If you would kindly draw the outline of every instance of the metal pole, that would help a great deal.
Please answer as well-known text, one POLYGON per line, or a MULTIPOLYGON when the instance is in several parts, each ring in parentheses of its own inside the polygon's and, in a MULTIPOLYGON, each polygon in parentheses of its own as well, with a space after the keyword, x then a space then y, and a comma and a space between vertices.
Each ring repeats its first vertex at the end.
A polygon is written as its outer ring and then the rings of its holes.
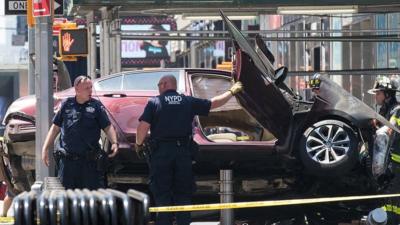
POLYGON ((105 43, 104 34, 103 22, 101 19, 100 24, 100 49, 99 47, 100 53, 100 76, 103 76, 104 72, 104 41, 105 43))
POLYGON ((109 20, 105 19, 102 19, 100 23, 101 24, 101 28, 100 33, 101 33, 100 40, 100 52, 101 76, 109 75, 110 71, 110 48, 110 41, 108 29, 109 29, 109 20))
POLYGON ((104 71, 102 74, 102 76, 109 75, 111 71, 110 68, 111 68, 110 63, 110 31, 110 22, 107 18, 106 20, 103 20, 103 24, 104 40, 104 56, 103 54, 104 60, 104 71))
MULTIPOLYGON (((115 35, 111 34, 111 31, 109 34, 109 59, 110 65, 109 63, 110 69, 110 73, 115 73, 115 63, 116 47, 115 42, 116 40, 115 35)), ((109 26, 110 24, 109 30, 112 31, 114 30, 115 26, 115 21, 113 20, 111 20, 109 26)))
POLYGON ((102 67, 101 76, 104 76, 109 74, 110 72, 110 44, 109 27, 110 21, 107 19, 103 19, 101 22, 101 30, 100 32, 102 33, 103 39, 101 42, 102 46, 101 44, 100 48, 102 52, 100 59, 102 67))
MULTIPOLYGON (((227 31, 200 30, 188 30, 166 31, 154 31, 146 30, 148 31, 136 30, 137 31, 131 30, 133 31, 124 31, 122 35, 147 34, 170 34, 168 35, 175 34, 216 34, 220 35, 229 34, 229 32, 227 31)), ((338 29, 334 30, 312 30, 312 33, 336 33, 340 34, 345 33, 381 33, 383 32, 389 34, 389 33, 393 34, 400 33, 400 29, 381 29, 373 30, 375 29, 353 30, 341 30, 338 29)), ((301 33, 310 33, 310 30, 253 30, 255 31, 247 30, 242 30, 241 33, 246 34, 278 34, 301 33)))
POLYGON ((28 71, 28 91, 30 95, 35 94, 35 64, 34 60, 35 50, 35 28, 33 27, 29 27, 28 25, 28 49, 29 53, 28 71))
POLYGON ((90 60, 90 73, 89 73, 92 78, 96 78, 97 60, 97 53, 96 34, 96 24, 97 23, 94 22, 90 23, 90 56, 89 54, 90 60))
MULTIPOLYGON (((54 161, 50 159, 51 165, 47 168, 41 160, 41 150, 51 124, 51 119, 53 115, 53 86, 52 82, 53 78, 52 67, 52 43, 51 32, 52 24, 50 15, 45 17, 36 17, 35 44, 36 48, 35 71, 36 115, 36 135, 35 148, 36 158, 35 162, 36 172, 36 180, 44 181, 44 178, 54 174, 54 161)), ((49 154, 51 155, 53 148, 51 148, 49 154)))
MULTIPOLYGON (((322 41, 327 42, 400 42, 400 38, 396 35, 366 35, 362 36, 352 36, 316 37, 265 37, 261 38, 266 41, 286 41, 309 42, 318 42, 322 41)), ((122 34, 122 39, 133 40, 167 40, 172 41, 170 40, 183 41, 196 41, 201 40, 205 41, 206 40, 210 41, 225 40, 232 40, 232 37, 226 37, 196 36, 160 36, 152 35, 154 36, 148 35, 126 35, 122 34)), ((249 38, 248 36, 247 40, 255 40, 255 38, 249 38)))
MULTIPOLYGON (((229 203, 233 202, 233 171, 231 170, 220 170, 220 202, 223 203, 229 203)), ((220 224, 223 225, 230 225, 234 224, 234 213, 233 209, 224 209, 222 210, 221 211, 220 220, 220 224)))
POLYGON ((101 17, 102 19, 100 23, 100 35, 101 33, 100 42, 100 53, 101 72, 101 76, 105 76, 110 74, 110 22, 109 17, 110 19, 110 14, 109 10, 105 7, 104 7, 100 9, 101 13, 101 17))
POLYGON ((190 67, 195 68, 197 68, 196 46, 196 42, 192 41, 190 47, 190 56, 189 60, 190 64, 190 67))
POLYGON ((121 72, 121 33, 120 35, 121 29, 121 19, 116 19, 115 22, 116 30, 117 34, 115 36, 115 48, 116 52, 115 57, 115 64, 116 72, 121 72))
POLYGON ((88 34, 88 39, 89 53, 87 59, 88 59, 87 64, 87 75, 91 77, 92 79, 96 78, 97 57, 96 35, 96 24, 94 21, 94 12, 90 12, 86 17, 87 18, 88 34))

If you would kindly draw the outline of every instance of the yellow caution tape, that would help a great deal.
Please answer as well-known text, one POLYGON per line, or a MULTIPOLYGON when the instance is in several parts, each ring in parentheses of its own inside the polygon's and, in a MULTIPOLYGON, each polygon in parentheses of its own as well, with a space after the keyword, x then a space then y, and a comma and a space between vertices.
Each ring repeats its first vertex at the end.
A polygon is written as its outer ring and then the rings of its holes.
POLYGON ((400 163, 400 155, 393 153, 391 153, 391 159, 396 162, 399 163, 400 163))
POLYGON ((3 223, 8 223, 6 224, 10 223, 14 223, 14 218, 12 217, 0 217, 0 224, 3 223))
POLYGON ((167 212, 190 211, 218 210, 225 209, 248 208, 277 206, 296 205, 307 204, 324 203, 342 201, 346 201, 363 200, 372 199, 387 198, 400 197, 400 194, 387 194, 385 195, 378 195, 358 196, 336 197, 320 198, 302 199, 282 200, 262 201, 246 202, 228 203, 206 204, 192 205, 174 206, 154 207, 150 207, 149 212, 167 212))

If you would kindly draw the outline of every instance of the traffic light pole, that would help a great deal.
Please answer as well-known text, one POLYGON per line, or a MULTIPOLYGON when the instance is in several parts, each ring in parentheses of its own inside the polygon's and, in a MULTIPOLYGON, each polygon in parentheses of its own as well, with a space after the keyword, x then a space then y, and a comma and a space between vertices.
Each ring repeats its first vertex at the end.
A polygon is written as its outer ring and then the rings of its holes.
POLYGON ((34 36, 35 38, 35 27, 32 9, 32 0, 28 0, 27 3, 27 16, 28 36, 28 87, 28 93, 31 95, 35 93, 35 64, 34 60, 35 50, 35 41, 34 36))
MULTIPOLYGON (((50 167, 46 167, 41 160, 42 153, 41 152, 46 137, 51 124, 51 119, 53 115, 53 84, 52 45, 51 31, 52 25, 51 16, 45 16, 41 17, 36 17, 35 42, 35 82, 36 104, 36 131, 35 152, 36 158, 35 162, 36 174, 36 180, 44 181, 44 177, 54 176, 54 162, 50 156, 50 167)), ((52 148, 49 153, 51 157, 52 148)))
POLYGON ((35 75, 34 77, 35 71, 35 64, 34 60, 35 50, 35 31, 34 27, 28 27, 28 55, 29 53, 28 62, 28 91, 30 95, 35 94, 35 75))

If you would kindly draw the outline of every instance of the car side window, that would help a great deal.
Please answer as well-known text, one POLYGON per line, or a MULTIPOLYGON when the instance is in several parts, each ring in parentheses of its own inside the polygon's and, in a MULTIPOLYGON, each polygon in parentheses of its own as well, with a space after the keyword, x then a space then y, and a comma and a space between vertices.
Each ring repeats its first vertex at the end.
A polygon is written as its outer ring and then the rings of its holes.
POLYGON ((96 83, 95 82, 94 88, 95 86, 95 90, 102 91, 117 91, 121 90, 122 82, 122 76, 115 76, 117 77, 112 77, 108 79, 102 80, 96 83))
POLYGON ((178 90, 180 90, 181 83, 182 83, 180 79, 179 71, 156 71, 152 72, 138 73, 125 74, 123 84, 123 90, 126 91, 144 90, 145 91, 155 91, 159 90, 157 85, 159 80, 162 76, 168 75, 172 75, 177 79, 178 83, 178 90))

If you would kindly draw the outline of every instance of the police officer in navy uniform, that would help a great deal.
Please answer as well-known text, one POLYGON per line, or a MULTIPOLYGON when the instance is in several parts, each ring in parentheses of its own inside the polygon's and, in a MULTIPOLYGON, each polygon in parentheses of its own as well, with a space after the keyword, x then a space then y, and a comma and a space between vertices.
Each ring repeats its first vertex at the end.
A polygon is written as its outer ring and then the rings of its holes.
MULTIPOLYGON (((160 95, 149 100, 139 120, 140 122, 137 128, 136 143, 136 150, 139 155, 144 151, 144 141, 149 130, 151 140, 155 141, 156 147, 152 151, 150 159, 150 189, 154 197, 157 206, 181 205, 186 205, 191 204, 191 199, 193 190, 192 159, 192 152, 190 148, 192 141, 192 123, 195 115, 207 116, 210 110, 222 106, 234 95, 242 90, 242 85, 239 81, 233 85, 230 90, 209 100, 205 99, 201 99, 177 93, 177 82, 175 77, 170 74, 161 78, 158 85, 160 95)), ((173 215, 170 213, 158 213, 156 223, 158 225, 171 225, 173 220, 173 215)), ((189 225, 191 220, 189 212, 176 213, 176 220, 178 225, 189 225)))
POLYGON ((61 182, 66 189, 82 188, 95 189, 105 187, 105 179, 104 181, 105 170, 99 170, 98 165, 97 156, 102 153, 99 144, 101 129, 104 130, 112 144, 111 148, 112 152, 109 157, 115 156, 118 151, 117 137, 114 129, 110 122, 103 105, 98 100, 91 98, 92 90, 92 83, 89 77, 84 76, 80 76, 75 79, 74 84, 76 96, 67 98, 61 105, 60 109, 53 118, 53 123, 46 138, 42 151, 42 159, 47 167, 49 163, 48 149, 53 145, 56 137, 61 131, 60 146, 63 150, 62 155, 58 163, 58 176, 61 182))

